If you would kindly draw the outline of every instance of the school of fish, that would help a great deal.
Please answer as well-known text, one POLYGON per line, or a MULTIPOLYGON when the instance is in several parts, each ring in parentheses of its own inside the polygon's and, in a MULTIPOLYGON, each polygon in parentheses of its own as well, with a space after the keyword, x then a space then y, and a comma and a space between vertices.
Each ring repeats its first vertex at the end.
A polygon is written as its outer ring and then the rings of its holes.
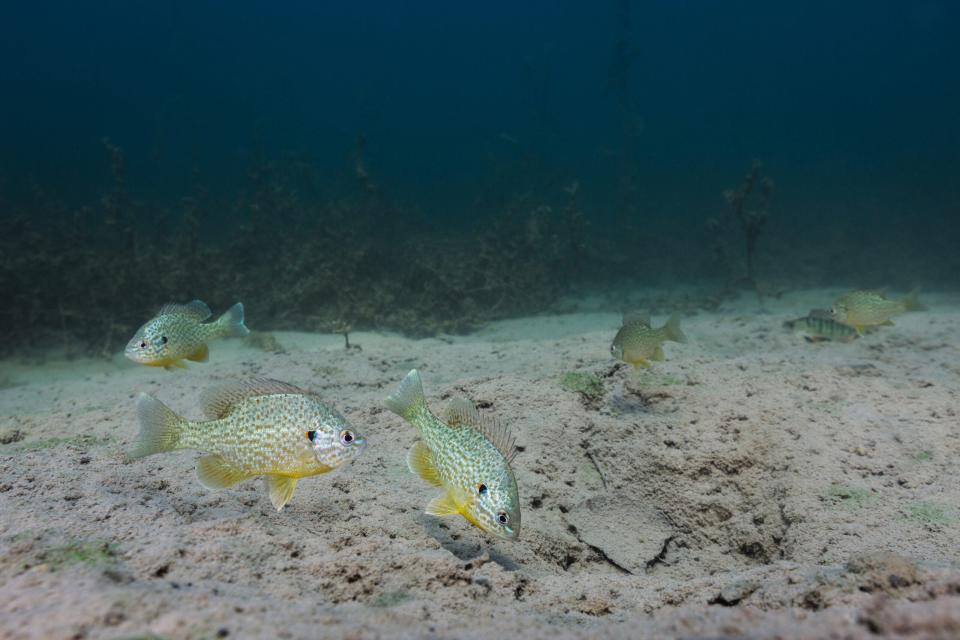
POLYGON ((906 312, 923 310, 925 306, 919 302, 917 290, 912 292, 904 298, 899 300, 890 300, 883 291, 860 290, 849 293, 837 299, 834 303, 832 311, 833 316, 836 320, 854 328, 859 335, 865 328, 889 325, 893 324, 891 318, 906 312))
MULTIPOLYGON (((211 388, 203 393, 201 400, 207 420, 192 421, 180 416, 152 396, 141 392, 136 401, 140 432, 128 458, 132 460, 185 448, 205 452, 196 465, 197 479, 208 489, 223 489, 262 475, 271 502, 278 511, 291 501, 299 479, 338 470, 359 456, 366 447, 366 439, 338 412, 315 393, 284 382, 265 378, 255 378, 211 388)), ((480 414, 467 398, 453 398, 440 417, 427 406, 420 374, 415 368, 404 377, 396 391, 385 399, 385 407, 412 425, 418 437, 407 454, 408 469, 439 491, 426 505, 425 513, 435 516, 458 515, 491 537, 517 541, 522 527, 519 493, 512 465, 517 452, 511 430, 496 420, 480 414)), ((187 367, 183 361, 206 362, 209 357, 208 343, 218 338, 248 336, 242 303, 235 304, 217 320, 209 323, 212 313, 204 302, 197 300, 184 304, 167 304, 130 339, 124 354, 137 363, 171 369, 187 367)), ((831 310, 813 309, 805 316, 784 322, 785 328, 801 333, 810 342, 851 342, 864 333, 891 323, 892 316, 924 308, 914 292, 901 300, 889 300, 883 292, 859 290, 836 299, 831 310)), ((627 313, 609 348, 612 356, 639 369, 665 359, 664 342, 686 343, 677 313, 659 327, 653 327, 647 314, 627 313)))

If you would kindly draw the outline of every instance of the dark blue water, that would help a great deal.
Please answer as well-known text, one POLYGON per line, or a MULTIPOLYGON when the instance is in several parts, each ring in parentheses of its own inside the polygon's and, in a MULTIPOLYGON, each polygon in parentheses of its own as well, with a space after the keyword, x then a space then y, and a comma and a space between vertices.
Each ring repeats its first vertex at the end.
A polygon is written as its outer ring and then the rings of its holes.
POLYGON ((591 238, 614 240, 622 263, 656 245, 683 253, 683 264, 662 267, 680 279, 709 275, 707 218, 724 214, 723 190, 736 186, 755 158, 777 184, 759 260, 776 267, 781 246, 832 247, 830 255, 790 255, 782 260, 835 264, 817 277, 820 285, 831 269, 840 280, 927 280, 951 284, 960 232, 960 85, 960 4, 953 2, 612 2, 284 2, 190 2, 4 3, 0 11, 0 141, 0 196, 6 210, 40 219, 96 205, 114 185, 104 137, 123 152, 123 190, 142 207, 170 210, 169 232, 178 226, 184 197, 201 198, 200 242, 217 242, 224 228, 243 223, 224 211, 251 191, 250 170, 270 163, 302 201, 321 203, 356 189, 357 139, 364 139, 362 163, 377 189, 408 212, 397 228, 454 232, 468 239, 521 194, 559 209, 565 201, 563 187, 578 182, 577 204, 588 219, 591 238))

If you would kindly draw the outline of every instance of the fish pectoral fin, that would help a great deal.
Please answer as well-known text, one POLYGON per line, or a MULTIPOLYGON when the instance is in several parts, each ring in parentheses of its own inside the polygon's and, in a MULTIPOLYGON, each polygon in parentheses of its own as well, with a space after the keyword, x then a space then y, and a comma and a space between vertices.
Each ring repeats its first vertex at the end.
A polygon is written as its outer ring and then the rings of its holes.
POLYGON ((197 478, 203 486, 209 489, 220 489, 232 486, 252 476, 230 465, 220 455, 207 455, 197 461, 196 470, 197 478))
POLYGON ((407 459, 408 466, 411 471, 429 483, 435 486, 441 486, 442 482, 433 461, 432 451, 429 448, 422 440, 418 440, 409 451, 407 459))
POLYGON ((429 515, 439 516, 456 515, 461 513, 454 491, 447 490, 437 496, 430 501, 425 509, 425 513, 429 515))
POLYGON ((291 500, 297 483, 297 479, 285 476, 271 476, 269 475, 265 477, 265 483, 273 506, 279 511, 291 500))
POLYGON ((189 360, 197 362, 207 362, 209 359, 209 349, 207 345, 203 344, 195 351, 187 356, 185 357, 189 360))
POLYGON ((650 359, 654 361, 665 361, 665 356, 663 350, 662 345, 658 345, 651 356, 650 359))

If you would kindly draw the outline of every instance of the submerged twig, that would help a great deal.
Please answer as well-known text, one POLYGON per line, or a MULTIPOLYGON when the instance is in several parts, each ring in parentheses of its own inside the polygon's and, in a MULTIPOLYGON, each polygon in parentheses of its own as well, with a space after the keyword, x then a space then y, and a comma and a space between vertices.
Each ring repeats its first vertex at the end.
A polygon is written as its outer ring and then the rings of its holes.
POLYGON ((596 460, 592 454, 589 449, 585 449, 585 454, 588 459, 592 464, 598 473, 600 477, 602 485, 604 490, 607 490, 607 483, 605 475, 596 460))

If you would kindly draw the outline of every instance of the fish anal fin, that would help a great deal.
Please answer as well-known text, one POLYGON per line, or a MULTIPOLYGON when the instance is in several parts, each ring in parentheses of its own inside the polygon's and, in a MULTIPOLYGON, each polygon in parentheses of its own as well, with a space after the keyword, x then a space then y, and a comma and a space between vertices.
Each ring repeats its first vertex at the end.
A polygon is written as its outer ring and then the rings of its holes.
POLYGON ((209 489, 223 489, 234 485, 252 476, 230 465, 220 455, 207 455, 197 460, 196 471, 197 477, 201 484, 209 489))
POLYGON ((511 463, 516 454, 515 440, 509 428, 499 421, 487 415, 483 415, 478 412, 472 402, 462 397, 456 397, 450 401, 445 411, 444 420, 447 425, 452 427, 465 426, 476 430, 489 440, 507 461, 511 463))
POLYGON ((435 497, 428 503, 425 511, 428 515, 441 516, 456 515, 461 513, 461 509, 457 503, 454 491, 447 490, 435 497))
POLYGON ((275 476, 269 475, 265 477, 265 482, 271 502, 278 512, 292 499, 298 479, 286 476, 275 476))
POLYGON ((187 365, 183 361, 182 359, 171 361, 164 365, 164 369, 170 371, 174 369, 188 369, 187 365))
POLYGON ((201 402, 205 415, 212 419, 220 419, 229 415, 235 405, 251 397, 284 394, 313 395, 310 392, 287 383, 265 378, 256 378, 245 381, 240 381, 213 388, 201 394, 201 402))
POLYGON ((408 454, 407 461, 409 469, 414 473, 429 483, 435 486, 442 486, 442 482, 433 461, 432 450, 421 440, 414 443, 408 454))
POLYGON ((635 359, 628 362, 634 367, 635 370, 647 369, 652 368, 650 364, 646 359, 642 358, 635 359))
POLYGON ((203 344, 195 351, 186 357, 187 360, 198 362, 207 362, 209 359, 209 349, 207 345, 203 344))

